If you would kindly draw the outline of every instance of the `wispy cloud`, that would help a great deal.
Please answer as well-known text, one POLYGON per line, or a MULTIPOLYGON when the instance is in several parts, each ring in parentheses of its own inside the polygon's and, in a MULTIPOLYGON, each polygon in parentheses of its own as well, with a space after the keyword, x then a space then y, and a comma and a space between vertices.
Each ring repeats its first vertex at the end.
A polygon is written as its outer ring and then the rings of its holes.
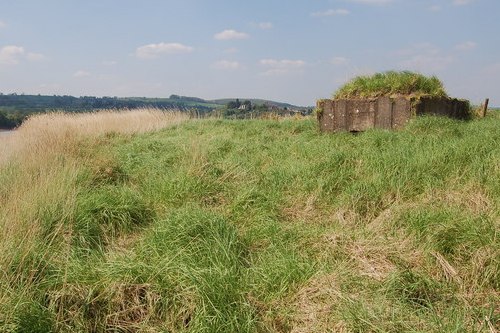
POLYGON ((189 46, 178 43, 166 43, 160 42, 162 43, 144 45, 137 48, 135 53, 138 58, 145 59, 152 59, 157 58, 163 55, 185 53, 193 52, 194 48, 189 46))
POLYGON ((83 70, 80 70, 76 71, 73 75, 73 77, 78 78, 89 77, 91 74, 87 71, 83 70))
POLYGON ((23 47, 21 47, 12 45, 10 46, 6 46, 0 49, 0 64, 7 65, 15 65, 19 63, 25 52, 23 47))
POLYGON ((9 45, 10 46, 5 46, 0 49, 0 65, 15 65, 19 64, 22 60, 26 60, 32 62, 43 60, 45 58, 41 53, 26 52, 25 48, 21 46, 9 45))
POLYGON ((225 70, 234 70, 239 69, 241 68, 241 64, 237 61, 223 60, 219 60, 221 61, 218 61, 212 65, 212 68, 216 69, 225 70))
POLYGON ((341 66, 345 65, 349 63, 349 59, 348 59, 344 57, 339 56, 332 58, 330 61, 330 63, 336 66, 341 66))
POLYGON ((345 9, 327 9, 329 10, 315 12, 311 13, 311 16, 316 17, 324 17, 342 15, 346 15, 350 14, 350 11, 345 9))
POLYGON ((500 62, 498 62, 486 66, 483 70, 483 73, 486 75, 491 76, 491 74, 496 74, 500 75, 500 62))
POLYGON ((102 62, 102 65, 107 66, 113 66, 117 64, 117 61, 113 60, 106 60, 102 62))
POLYGON ((372 5, 384 5, 392 2, 395 0, 347 0, 354 3, 358 3, 372 5))
POLYGON ((259 24, 258 22, 258 27, 263 30, 268 30, 273 28, 274 27, 273 23, 269 22, 260 22, 259 24))
POLYGON ((457 6, 460 6, 467 5, 475 1, 476 0, 453 0, 453 4, 457 6))
POLYGON ((468 51, 473 49, 476 48, 477 45, 478 44, 472 41, 467 41, 456 45, 455 48, 456 50, 463 51, 468 51))
POLYGON ((0 20, 0 28, 2 28, 6 27, 6 23, 4 21, 0 20))
POLYGON ((455 61, 454 57, 444 53, 437 47, 429 43, 422 43, 418 44, 415 44, 407 48, 396 51, 395 55, 401 59, 398 64, 401 69, 415 70, 425 72, 431 72, 440 71, 445 69, 455 61))
POLYGON ((436 12, 441 11, 442 7, 438 5, 433 5, 429 7, 429 10, 433 12, 436 12))
POLYGON ((302 70, 306 66, 306 62, 302 60, 294 60, 284 59, 280 60, 274 59, 262 59, 259 63, 263 66, 267 68, 267 70, 261 74, 266 75, 279 75, 286 74, 302 70))
POLYGON ((34 53, 30 52, 26 54, 26 59, 29 61, 34 62, 41 61, 45 59, 45 57, 44 55, 39 53, 34 53))
POLYGON ((239 32, 235 30, 230 29, 214 34, 214 38, 218 40, 237 40, 246 39, 250 37, 247 33, 239 32))
POLYGON ((403 69, 408 69, 420 71, 440 71, 446 69, 455 59, 451 56, 436 56, 425 54, 416 54, 408 59, 400 62, 400 67, 403 69))

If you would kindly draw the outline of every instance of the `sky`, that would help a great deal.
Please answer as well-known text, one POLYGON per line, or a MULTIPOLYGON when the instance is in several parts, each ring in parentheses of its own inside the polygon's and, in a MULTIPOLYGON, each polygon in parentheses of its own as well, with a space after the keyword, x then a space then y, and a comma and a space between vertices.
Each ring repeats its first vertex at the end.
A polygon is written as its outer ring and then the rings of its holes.
POLYGON ((211 99, 222 98, 262 98, 305 106, 314 105, 317 99, 330 97, 337 88, 355 76, 390 70, 409 70, 440 77, 450 95, 479 103, 488 97, 493 105, 500 105, 500 0, 155 0, 0 0, 0 92, 49 95, 167 97, 173 94, 211 99))

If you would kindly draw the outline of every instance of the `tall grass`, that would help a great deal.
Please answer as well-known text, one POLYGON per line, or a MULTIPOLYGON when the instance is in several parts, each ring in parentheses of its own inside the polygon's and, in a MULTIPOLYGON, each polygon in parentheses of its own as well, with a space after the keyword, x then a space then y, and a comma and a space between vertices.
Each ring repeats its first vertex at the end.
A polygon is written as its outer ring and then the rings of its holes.
POLYGON ((8 136, 0 137, 1 142, 0 149, 0 164, 10 161, 14 158, 31 159, 41 158, 41 164, 48 154, 59 153, 72 149, 84 139, 93 138, 106 134, 121 133, 129 134, 150 131, 177 124, 187 119, 187 114, 171 111, 166 112, 156 109, 149 109, 122 110, 104 110, 91 113, 66 113, 58 112, 35 115, 28 119, 14 132, 8 136))
POLYGON ((420 95, 447 96, 442 82, 435 76, 427 77, 421 74, 408 71, 403 71, 399 72, 393 71, 386 71, 388 72, 379 73, 369 76, 360 76, 356 77, 338 89, 334 94, 334 99, 351 98, 372 98, 389 95, 420 95))
POLYGON ((100 169, 92 157, 93 151, 113 137, 121 133, 129 135, 158 129, 178 124, 186 120, 187 116, 177 112, 167 112, 151 109, 128 111, 102 111, 89 114, 75 114, 53 113, 33 116, 14 132, 0 138, 0 253, 0 321, 1 331, 9 331, 11 326, 13 331, 49 331, 52 316, 45 307, 36 301, 37 284, 55 272, 65 269, 68 258, 75 250, 69 251, 71 246, 83 248, 105 246, 109 238, 150 215, 135 193, 128 193, 126 189, 95 192, 89 187, 89 198, 80 195, 87 190, 81 186, 86 182, 90 182, 88 172, 93 173, 96 182, 100 174, 105 174, 107 178, 118 171, 108 166, 100 169), (104 197, 113 199, 110 208, 99 200, 104 197), (18 324, 12 322, 12 315, 21 311, 18 324), (36 322, 37 315, 46 315, 45 319, 36 322))
MULTIPOLYGON (((4 228, 31 230, 23 233, 3 233, 0 261, 0 329, 6 331, 229 332, 494 332, 499 323, 497 306, 499 294, 500 160, 499 113, 491 113, 486 119, 467 122, 431 117, 414 118, 407 128, 398 132, 375 130, 357 134, 320 135, 312 119, 232 121, 212 120, 188 122, 156 132, 137 135, 106 135, 80 144, 57 158, 64 167, 48 178, 32 173, 33 190, 13 195, 8 190, 0 195, 12 208, 0 210, 4 228), (70 160, 76 169, 66 169, 70 160), (14 202, 23 209, 13 210, 14 202)), ((9 164, 0 169, 0 181, 26 175, 17 165, 9 164)))

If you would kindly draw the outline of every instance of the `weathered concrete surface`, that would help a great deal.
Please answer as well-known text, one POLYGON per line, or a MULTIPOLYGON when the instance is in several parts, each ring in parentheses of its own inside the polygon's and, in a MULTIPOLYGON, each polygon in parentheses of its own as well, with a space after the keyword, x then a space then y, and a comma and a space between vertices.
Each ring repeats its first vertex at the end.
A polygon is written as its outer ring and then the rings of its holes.
POLYGON ((398 97, 394 98, 388 97, 383 97, 368 99, 346 99, 328 100, 326 99, 317 101, 318 115, 318 120, 321 131, 327 132, 350 131, 354 132, 367 130, 372 128, 393 129, 398 129, 404 127, 411 118, 417 115, 429 114, 444 115, 465 120, 469 115, 468 111, 469 105, 468 101, 448 98, 425 96, 417 97, 398 97))

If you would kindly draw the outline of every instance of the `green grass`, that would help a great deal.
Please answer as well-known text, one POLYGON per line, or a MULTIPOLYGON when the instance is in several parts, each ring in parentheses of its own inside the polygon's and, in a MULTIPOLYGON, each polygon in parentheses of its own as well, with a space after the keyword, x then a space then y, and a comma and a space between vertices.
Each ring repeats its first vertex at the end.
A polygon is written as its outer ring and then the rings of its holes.
MULTIPOLYGON (((27 239, 21 239, 0 256, 0 331, 13 332, 442 332, 489 332, 500 324, 498 310, 500 271, 499 217, 500 213, 500 114, 492 111, 487 118, 468 122, 426 116, 411 121, 406 129, 395 132, 372 130, 355 135, 347 133, 328 135, 319 133, 313 120, 251 121, 202 120, 192 121, 154 133, 128 136, 115 135, 84 143, 70 158, 79 161, 78 175, 65 183, 73 188, 74 198, 64 205, 45 197, 27 216, 41 227, 27 239)), ((8 186, 15 164, 0 170, 0 177, 8 186)))
POLYGON ((359 98, 373 98, 381 96, 396 95, 415 95, 447 96, 446 92, 442 83, 436 76, 427 77, 421 74, 408 71, 386 71, 388 72, 379 73, 369 76, 360 76, 356 77, 338 89, 334 94, 334 99, 359 98))

